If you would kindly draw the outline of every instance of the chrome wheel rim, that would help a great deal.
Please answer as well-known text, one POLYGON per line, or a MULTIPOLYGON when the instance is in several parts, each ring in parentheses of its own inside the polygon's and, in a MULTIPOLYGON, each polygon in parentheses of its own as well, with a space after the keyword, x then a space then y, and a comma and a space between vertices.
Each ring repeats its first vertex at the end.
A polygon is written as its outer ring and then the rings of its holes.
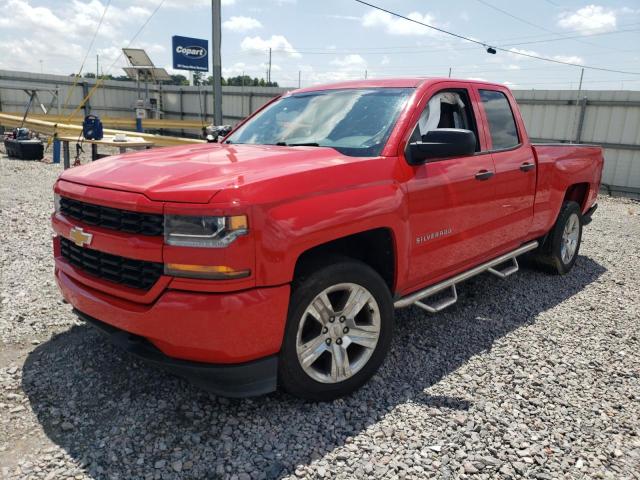
POLYGON ((296 338, 296 350, 299 363, 305 373, 315 380, 322 383, 338 383, 349 379, 365 366, 374 352, 379 339, 381 322, 379 306, 371 293, 360 285, 352 283, 340 283, 332 286, 324 290, 315 297, 307 307, 299 322, 296 338))
POLYGON ((574 256, 577 248, 580 227, 578 214, 573 213, 569 217, 565 225, 562 237, 561 246, 561 257, 564 264, 570 263, 574 256))

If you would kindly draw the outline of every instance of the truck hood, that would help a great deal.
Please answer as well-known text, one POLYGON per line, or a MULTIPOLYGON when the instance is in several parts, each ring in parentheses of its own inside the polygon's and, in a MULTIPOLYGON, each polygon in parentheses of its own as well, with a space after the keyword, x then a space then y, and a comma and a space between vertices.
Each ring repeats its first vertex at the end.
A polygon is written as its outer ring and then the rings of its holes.
POLYGON ((204 144, 154 149, 104 158, 83 166, 67 170, 59 177, 63 180, 84 185, 140 193, 153 200, 173 202, 208 203, 216 193, 225 188, 235 188, 259 181, 346 162, 350 159, 329 147, 286 147, 266 145, 250 145, 204 144))

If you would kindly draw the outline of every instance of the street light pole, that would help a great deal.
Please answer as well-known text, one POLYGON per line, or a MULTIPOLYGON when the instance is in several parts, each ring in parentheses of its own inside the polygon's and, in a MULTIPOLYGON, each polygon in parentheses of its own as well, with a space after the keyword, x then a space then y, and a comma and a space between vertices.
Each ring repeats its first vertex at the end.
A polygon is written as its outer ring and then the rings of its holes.
POLYGON ((214 125, 223 125, 222 104, 221 68, 221 0, 212 0, 212 65, 213 81, 214 125))

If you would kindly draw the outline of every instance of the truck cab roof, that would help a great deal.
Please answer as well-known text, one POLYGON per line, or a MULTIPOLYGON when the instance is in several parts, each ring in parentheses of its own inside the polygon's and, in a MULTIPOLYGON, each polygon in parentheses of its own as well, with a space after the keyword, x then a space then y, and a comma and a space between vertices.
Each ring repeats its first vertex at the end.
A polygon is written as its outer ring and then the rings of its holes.
POLYGON ((487 85, 491 85, 504 88, 505 86, 501 84, 494 83, 476 80, 460 79, 456 79, 445 77, 400 77, 396 78, 355 80, 325 84, 315 85, 290 91, 288 94, 293 94, 316 91, 342 89, 367 88, 416 88, 423 85, 436 83, 445 81, 449 82, 472 83, 487 85))

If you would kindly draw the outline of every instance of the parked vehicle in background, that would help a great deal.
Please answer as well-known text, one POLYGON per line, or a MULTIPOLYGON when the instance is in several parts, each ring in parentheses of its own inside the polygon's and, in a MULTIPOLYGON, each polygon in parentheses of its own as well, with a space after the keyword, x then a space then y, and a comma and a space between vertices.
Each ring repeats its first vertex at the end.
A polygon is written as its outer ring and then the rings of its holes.
POLYGON ((414 305, 434 313, 457 301, 456 284, 485 270, 503 278, 517 271, 517 256, 530 251, 545 270, 566 275, 577 261, 582 231, 595 209, 603 163, 600 147, 573 145, 531 145, 514 98, 506 86, 472 81, 421 78, 349 82, 296 90, 274 100, 237 127, 221 144, 178 147, 117 156, 64 172, 55 186, 54 245, 57 284, 78 315, 102 330, 125 349, 223 395, 240 396, 271 392, 279 385, 296 396, 325 401, 355 391, 375 373, 389 350, 394 327, 394 309, 414 305))

